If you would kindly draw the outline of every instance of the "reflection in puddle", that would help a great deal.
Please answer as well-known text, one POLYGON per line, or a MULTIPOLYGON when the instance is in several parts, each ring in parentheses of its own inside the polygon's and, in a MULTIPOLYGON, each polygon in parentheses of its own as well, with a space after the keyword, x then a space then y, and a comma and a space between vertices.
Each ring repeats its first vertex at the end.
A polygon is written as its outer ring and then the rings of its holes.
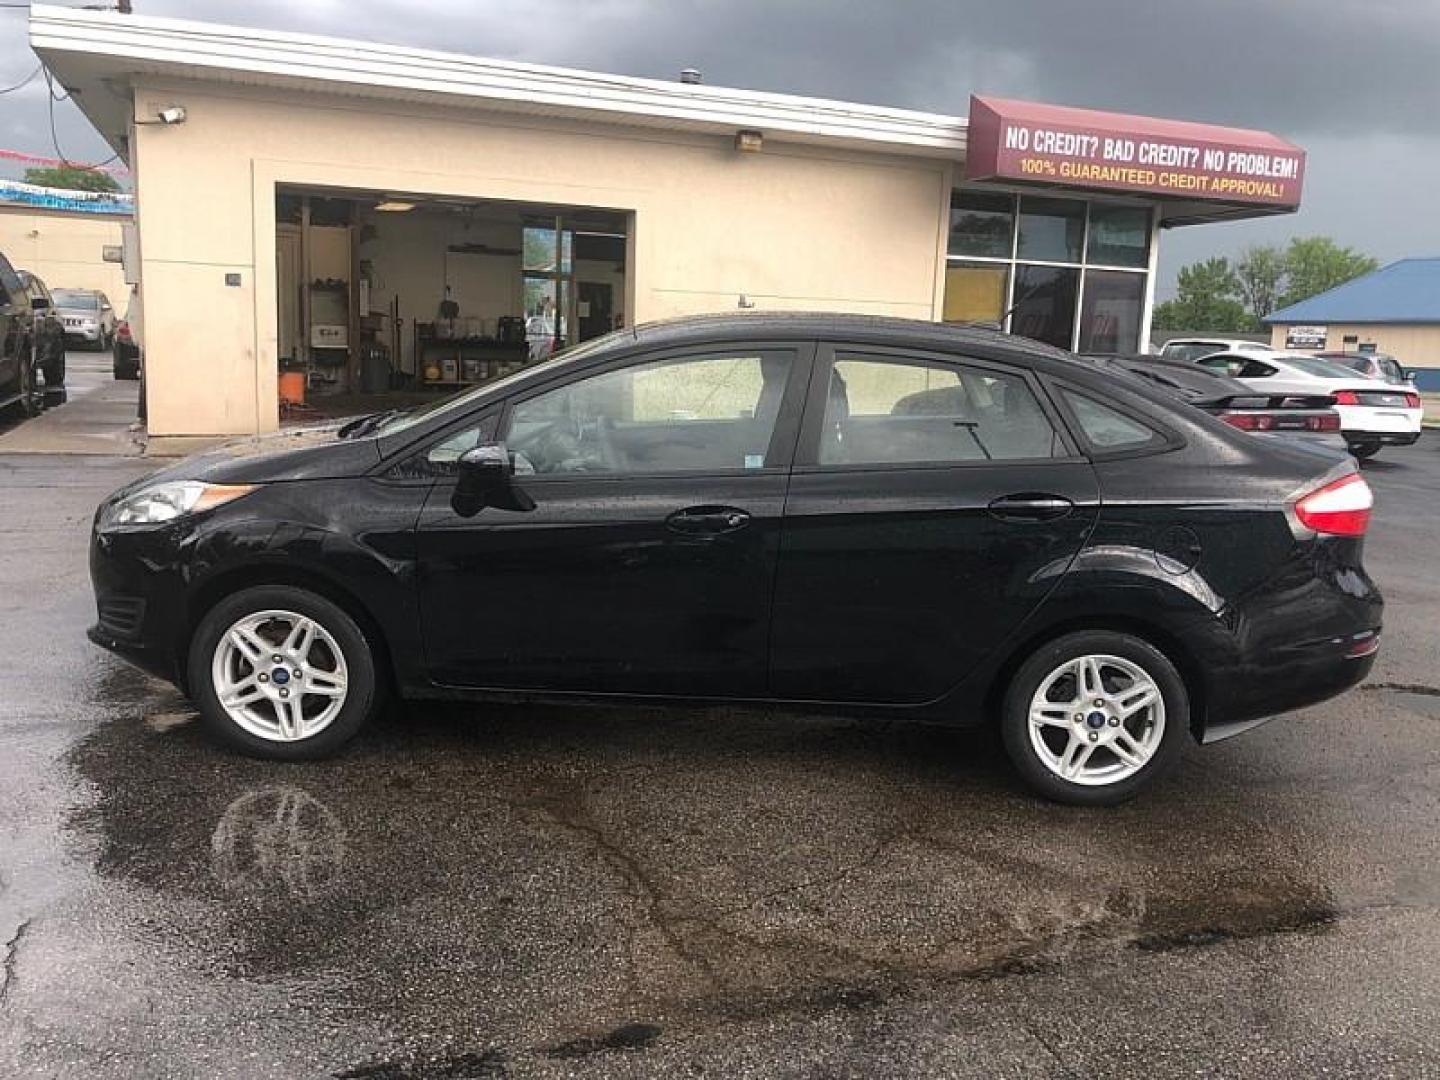
POLYGON ((338 820, 322 802, 296 787, 271 786, 249 791, 232 800, 214 830, 211 841, 212 867, 215 877, 228 893, 259 898, 317 900, 330 893, 341 879, 346 859, 346 836, 338 820))

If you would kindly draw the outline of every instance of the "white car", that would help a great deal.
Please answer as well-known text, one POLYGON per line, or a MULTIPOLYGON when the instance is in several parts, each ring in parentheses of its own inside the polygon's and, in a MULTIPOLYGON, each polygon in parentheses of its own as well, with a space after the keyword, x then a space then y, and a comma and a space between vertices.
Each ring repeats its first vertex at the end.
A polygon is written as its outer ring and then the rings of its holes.
POLYGON ((1163 359, 1186 362, 1195 362, 1204 357, 1222 352, 1233 353, 1268 353, 1273 351, 1267 344, 1241 339, 1233 339, 1214 337, 1187 337, 1168 340, 1161 348, 1159 354, 1163 359))
POLYGON ((1420 436, 1424 411, 1419 393, 1409 387, 1398 387, 1365 377, 1342 365, 1308 355, 1246 350, 1213 354, 1195 361, 1202 366, 1223 372, 1248 385, 1268 393, 1330 394, 1340 418, 1342 434, 1352 454, 1361 459, 1372 457, 1384 445, 1412 445, 1420 436))

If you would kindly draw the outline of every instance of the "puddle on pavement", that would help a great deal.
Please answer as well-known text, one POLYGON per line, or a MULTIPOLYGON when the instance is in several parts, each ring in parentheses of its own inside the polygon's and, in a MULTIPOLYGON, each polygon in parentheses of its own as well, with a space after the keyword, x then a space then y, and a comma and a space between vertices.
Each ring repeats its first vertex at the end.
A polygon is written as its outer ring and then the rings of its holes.
POLYGON ((936 980, 1007 977, 1124 947, 1158 952, 1271 933, 1325 931, 1337 918, 1312 819, 1290 821, 1272 804, 1262 813, 1244 785, 1215 793, 1200 770, 1167 782, 1153 797, 1106 812, 1046 805, 1021 790, 988 740, 944 730, 710 711, 418 708, 363 735, 349 754, 333 761, 283 766, 232 756, 205 740, 197 724, 156 725, 153 717, 185 711, 163 691, 133 702, 127 686, 124 707, 71 754, 94 799, 71 816, 101 876, 141 888, 146 929, 232 976, 303 983, 317 1000, 345 1000, 345 1014, 441 1041, 459 1031, 522 1032, 527 1045, 581 1053, 628 1017, 664 1025, 841 1008, 845 1001, 878 1002, 904 987, 936 980))

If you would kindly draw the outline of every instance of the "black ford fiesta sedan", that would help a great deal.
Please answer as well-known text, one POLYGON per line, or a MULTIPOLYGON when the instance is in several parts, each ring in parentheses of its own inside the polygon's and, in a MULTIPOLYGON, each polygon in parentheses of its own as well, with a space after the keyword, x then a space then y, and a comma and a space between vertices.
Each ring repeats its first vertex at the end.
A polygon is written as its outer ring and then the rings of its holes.
POLYGON ((180 684, 217 737, 248 754, 286 760, 330 755, 350 739, 387 697, 763 703, 965 725, 997 723, 1020 775, 1044 796, 1073 803, 1114 803, 1134 794, 1175 761, 1188 737, 1207 743, 1348 689, 1368 673, 1379 643, 1382 601, 1360 563, 1372 493, 1349 460, 1258 440, 1135 380, 1120 380, 1053 349, 991 332, 862 316, 743 314, 676 321, 617 332, 493 384, 427 407, 271 437, 187 460, 116 493, 97 510, 90 561, 99 614, 91 639, 180 684))

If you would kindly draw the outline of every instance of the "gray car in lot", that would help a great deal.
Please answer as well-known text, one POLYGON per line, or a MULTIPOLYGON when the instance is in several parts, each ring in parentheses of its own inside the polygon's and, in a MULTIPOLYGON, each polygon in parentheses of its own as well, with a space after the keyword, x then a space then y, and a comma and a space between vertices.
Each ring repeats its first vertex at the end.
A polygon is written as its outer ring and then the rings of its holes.
POLYGON ((112 305, 104 293, 98 290, 58 288, 52 291, 57 315, 61 320, 67 342, 87 345, 99 351, 108 350, 115 335, 116 315, 112 305))

